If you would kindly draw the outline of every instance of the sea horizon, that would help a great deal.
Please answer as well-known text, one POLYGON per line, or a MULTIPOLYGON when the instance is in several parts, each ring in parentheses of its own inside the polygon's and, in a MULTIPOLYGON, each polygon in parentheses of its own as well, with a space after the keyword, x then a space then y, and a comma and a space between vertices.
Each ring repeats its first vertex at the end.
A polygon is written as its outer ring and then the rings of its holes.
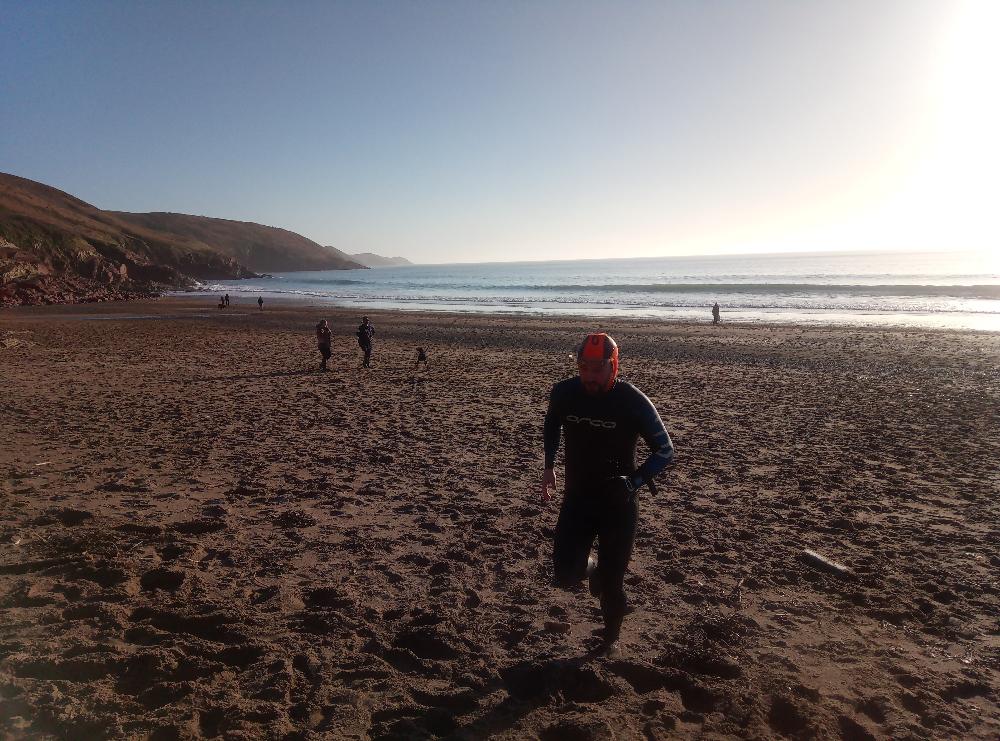
POLYGON ((362 308, 640 318, 704 321, 715 301, 721 305, 723 321, 929 327, 1000 331, 1000 270, 994 257, 985 252, 886 252, 849 251, 626 258, 414 265, 356 270, 281 272, 264 278, 205 282, 198 291, 294 298, 362 308))
POLYGON ((971 249, 954 251, 936 250, 922 250, 860 249, 848 250, 831 249, 827 250, 778 250, 767 252, 723 252, 719 253, 640 256, 535 259, 437 262, 412 262, 408 265, 390 266, 380 266, 368 268, 381 270, 387 267, 437 267, 487 265, 544 264, 604 262, 620 262, 654 260, 678 260, 695 259, 702 260, 731 258, 735 259, 752 257, 761 258, 797 256, 823 257, 827 256, 881 256, 926 255, 982 257, 988 261, 993 259, 1000 271, 1000 258, 994 258, 991 251, 971 249))

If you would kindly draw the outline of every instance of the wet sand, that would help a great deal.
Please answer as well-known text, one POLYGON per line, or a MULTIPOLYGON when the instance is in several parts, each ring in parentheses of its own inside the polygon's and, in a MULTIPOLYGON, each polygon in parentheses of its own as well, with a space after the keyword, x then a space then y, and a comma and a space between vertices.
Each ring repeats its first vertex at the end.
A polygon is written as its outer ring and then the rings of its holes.
POLYGON ((273 303, 220 310, 182 298, 138 303, 0 311, 0 735, 6 738, 675 738, 998 738, 1000 728, 1000 335, 936 331, 777 327, 376 312, 375 368, 364 371, 354 337, 359 312, 273 303), (569 354, 586 330, 609 330, 621 344, 623 375, 651 396, 675 440, 678 461, 641 500, 639 534, 627 587, 635 612, 626 618, 620 659, 596 657, 599 610, 589 594, 557 592, 548 586, 550 543, 559 503, 540 503, 541 423, 550 384, 574 372, 569 354), (319 374, 312 326, 328 317, 335 335, 331 373, 319 374), (802 555, 808 548, 851 569, 841 575, 802 555), (429 350, 429 369, 412 370, 418 344, 429 350))

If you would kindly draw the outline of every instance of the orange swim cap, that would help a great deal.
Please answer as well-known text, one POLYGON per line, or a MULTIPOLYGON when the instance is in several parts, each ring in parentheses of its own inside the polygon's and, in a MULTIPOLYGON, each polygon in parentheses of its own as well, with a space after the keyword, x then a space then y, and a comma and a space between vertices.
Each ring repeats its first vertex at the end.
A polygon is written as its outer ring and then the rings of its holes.
POLYGON ((577 357, 578 363, 583 360, 604 360, 610 362, 612 370, 605 388, 605 392, 611 389, 617 377, 619 366, 619 350, 615 340, 605 333, 590 333, 578 348, 577 357))

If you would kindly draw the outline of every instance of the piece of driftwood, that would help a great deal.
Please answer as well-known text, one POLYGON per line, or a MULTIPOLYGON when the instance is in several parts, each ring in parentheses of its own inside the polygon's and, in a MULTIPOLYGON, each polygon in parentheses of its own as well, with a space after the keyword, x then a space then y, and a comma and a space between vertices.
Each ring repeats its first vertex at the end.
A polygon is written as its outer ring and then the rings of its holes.
POLYGON ((854 575, 851 569, 840 563, 832 560, 810 549, 805 549, 802 555, 802 559, 808 564, 818 569, 832 573, 843 578, 848 578, 854 575))

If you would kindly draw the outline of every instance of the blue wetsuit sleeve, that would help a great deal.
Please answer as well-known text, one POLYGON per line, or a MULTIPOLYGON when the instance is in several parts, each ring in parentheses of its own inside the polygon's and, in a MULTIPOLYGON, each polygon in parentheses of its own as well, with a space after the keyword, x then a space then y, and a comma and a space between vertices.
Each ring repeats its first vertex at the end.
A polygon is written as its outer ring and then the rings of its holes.
POLYGON ((668 433, 654 405, 644 394, 636 390, 637 396, 636 401, 637 421, 640 434, 650 449, 649 455, 632 477, 634 484, 639 486, 650 481, 666 467, 674 458, 674 449, 668 433))
POLYGON ((554 386, 550 394, 547 412, 545 417, 543 435, 544 446, 545 468, 553 468, 560 442, 561 430, 561 423, 558 411, 558 394, 554 386))

